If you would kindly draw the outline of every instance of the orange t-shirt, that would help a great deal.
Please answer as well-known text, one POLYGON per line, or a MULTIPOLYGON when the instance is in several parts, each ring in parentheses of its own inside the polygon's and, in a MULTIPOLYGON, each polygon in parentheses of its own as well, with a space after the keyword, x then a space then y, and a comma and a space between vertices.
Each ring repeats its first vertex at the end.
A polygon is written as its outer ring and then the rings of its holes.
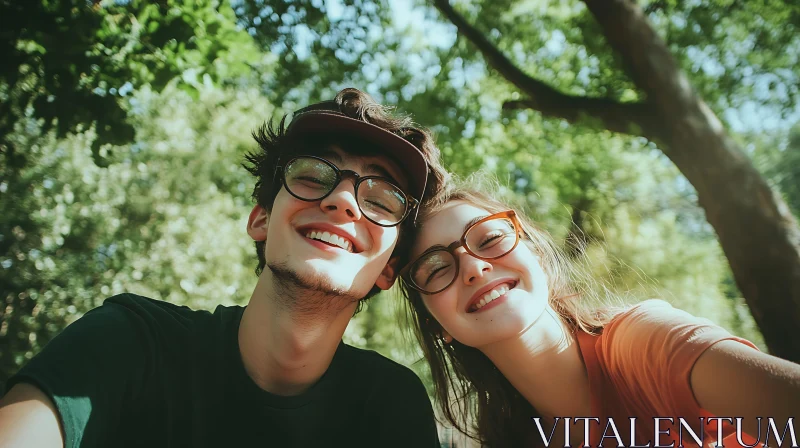
MULTIPOLYGON (((656 447, 655 417, 672 418, 672 422, 665 420, 659 422, 660 434, 658 440, 661 446, 680 447, 679 428, 682 433, 682 446, 687 447, 699 446, 685 427, 680 429, 679 416, 684 419, 706 447, 717 441, 717 431, 715 421, 708 423, 708 418, 714 416, 700 407, 695 398, 690 385, 690 375, 693 365, 704 351, 717 342, 724 340, 734 340, 755 348, 751 342, 733 335, 709 320, 693 316, 661 300, 647 300, 614 317, 599 336, 579 332, 578 339, 590 382, 592 417, 599 417, 600 423, 589 423, 591 447, 599 447, 604 431, 607 436, 603 441, 605 447, 616 447, 618 443, 612 428, 606 428, 611 418, 625 446, 631 445, 631 417, 635 418, 635 445, 656 447)), ((731 448, 739 446, 736 439, 735 426, 726 422, 723 426, 723 445, 731 448)), ((743 433, 743 443, 751 445, 757 440, 743 433)), ((584 422, 573 424, 573 430, 583 431, 584 422)))

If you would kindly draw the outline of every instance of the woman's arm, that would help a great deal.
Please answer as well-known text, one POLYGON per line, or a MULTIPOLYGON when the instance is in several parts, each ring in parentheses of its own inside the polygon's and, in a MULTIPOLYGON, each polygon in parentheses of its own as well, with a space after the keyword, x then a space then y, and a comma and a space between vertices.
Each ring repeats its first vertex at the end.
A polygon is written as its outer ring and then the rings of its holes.
POLYGON ((773 417, 779 434, 783 433, 789 417, 800 418, 800 365, 764 353, 733 340, 723 340, 711 346, 700 355, 691 371, 690 380, 693 393, 700 406, 715 415, 721 417, 743 417, 742 430, 758 439, 758 417, 762 417, 760 434, 762 439, 768 429, 767 417, 773 417))

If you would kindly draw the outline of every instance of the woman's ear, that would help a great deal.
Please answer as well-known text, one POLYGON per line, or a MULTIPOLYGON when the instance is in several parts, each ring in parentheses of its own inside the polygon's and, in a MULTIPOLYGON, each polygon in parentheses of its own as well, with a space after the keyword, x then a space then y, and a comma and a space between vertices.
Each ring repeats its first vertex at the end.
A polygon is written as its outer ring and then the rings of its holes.
MULTIPOLYGON (((430 318, 425 318, 425 326, 428 327, 428 330, 434 332, 439 340, 446 344, 450 344, 453 340, 452 336, 445 330, 441 326, 438 322, 435 321, 430 318)), ((425 329, 422 330, 425 331, 425 329)))
POLYGON ((255 205, 252 210, 249 216, 247 226, 247 234, 255 241, 266 241, 267 237, 267 232, 269 221, 269 214, 261 205, 255 205))
POLYGON ((446 344, 450 344, 453 340, 452 336, 445 330, 443 328, 440 333, 440 339, 446 344))

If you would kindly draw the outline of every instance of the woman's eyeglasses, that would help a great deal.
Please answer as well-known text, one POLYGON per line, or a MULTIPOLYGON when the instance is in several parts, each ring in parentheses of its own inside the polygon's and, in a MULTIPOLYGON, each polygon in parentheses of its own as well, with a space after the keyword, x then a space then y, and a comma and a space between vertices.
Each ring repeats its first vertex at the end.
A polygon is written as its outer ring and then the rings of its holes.
POLYGON ((282 168, 283 185, 292 196, 304 201, 319 201, 328 196, 344 178, 350 176, 354 178, 355 196, 360 211, 368 220, 380 226, 387 227, 392 227, 400 224, 417 205, 418 201, 407 195, 397 186, 384 177, 376 176, 361 176, 352 170, 341 170, 328 160, 314 156, 299 156, 288 161, 282 168))
POLYGON ((454 242, 447 247, 435 246, 425 251, 422 255, 402 269, 399 274, 408 286, 425 294, 435 294, 443 291, 452 285, 458 276, 459 268, 459 258, 456 252, 456 248, 463 247, 473 257, 487 261, 494 260, 504 256, 515 249, 519 241, 519 236, 521 229, 518 219, 514 211, 508 211, 494 214, 479 220, 467 228, 459 241, 454 242))

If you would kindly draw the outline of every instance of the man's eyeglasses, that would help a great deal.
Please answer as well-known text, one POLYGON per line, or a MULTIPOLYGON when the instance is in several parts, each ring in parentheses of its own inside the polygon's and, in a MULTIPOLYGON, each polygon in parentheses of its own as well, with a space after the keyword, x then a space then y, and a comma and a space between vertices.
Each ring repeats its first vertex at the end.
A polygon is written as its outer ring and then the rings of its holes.
POLYGON ((400 188, 382 176, 361 176, 352 170, 341 170, 328 160, 314 156, 301 156, 290 159, 282 168, 283 187, 293 196, 304 201, 319 201, 328 196, 345 177, 353 177, 355 196, 360 211, 368 220, 380 226, 391 227, 400 224, 417 205, 418 201, 404 193, 400 188))
POLYGON ((447 247, 435 246, 427 250, 415 260, 402 269, 399 274, 408 286, 425 294, 435 294, 443 291, 452 285, 457 278, 459 270, 459 258, 456 252, 456 248, 463 247, 473 257, 486 261, 494 260, 502 257, 514 250, 518 244, 521 227, 514 211, 508 211, 494 214, 479 220, 467 228, 459 241, 455 241, 447 247))

